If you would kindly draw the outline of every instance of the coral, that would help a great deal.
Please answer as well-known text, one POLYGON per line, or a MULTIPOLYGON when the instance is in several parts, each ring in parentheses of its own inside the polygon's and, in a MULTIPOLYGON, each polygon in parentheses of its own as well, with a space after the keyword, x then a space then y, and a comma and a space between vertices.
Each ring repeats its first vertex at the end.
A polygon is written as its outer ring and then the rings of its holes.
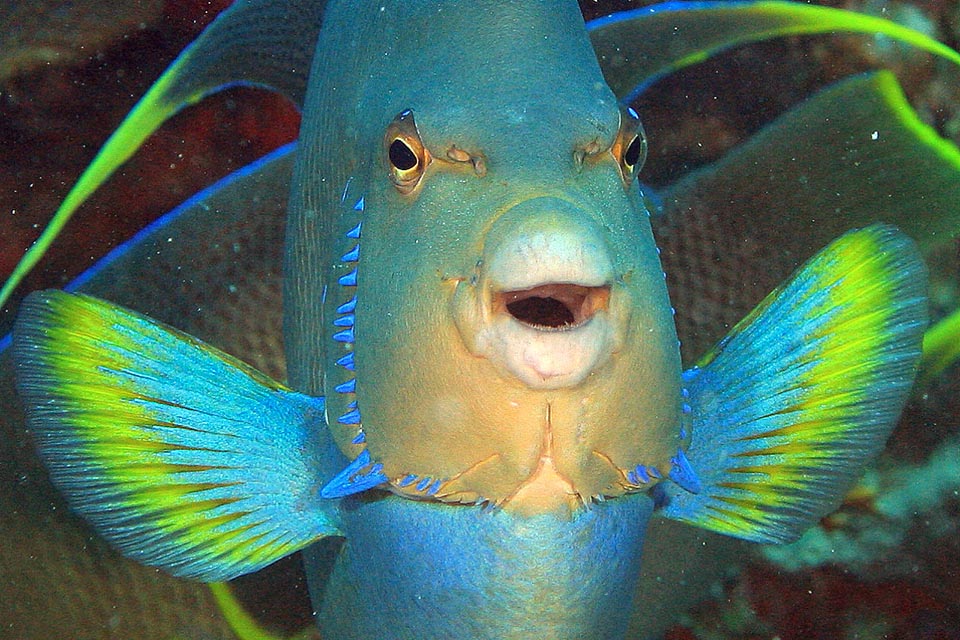
POLYGON ((943 440, 925 463, 917 465, 888 462, 884 465, 870 469, 854 493, 859 499, 857 505, 849 504, 791 545, 763 547, 763 555, 767 560, 788 571, 828 564, 840 565, 865 577, 908 575, 916 571, 914 559, 904 556, 905 542, 910 535, 925 535, 931 543, 958 533, 960 523, 947 507, 948 502, 960 499, 960 435, 943 440), (925 523, 921 529, 915 525, 919 520, 925 523))

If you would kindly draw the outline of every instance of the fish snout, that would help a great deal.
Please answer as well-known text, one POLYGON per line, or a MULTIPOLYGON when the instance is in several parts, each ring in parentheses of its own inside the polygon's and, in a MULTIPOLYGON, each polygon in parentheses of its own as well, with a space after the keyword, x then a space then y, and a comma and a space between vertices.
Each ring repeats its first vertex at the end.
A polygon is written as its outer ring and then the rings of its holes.
POLYGON ((554 389, 575 386, 607 361, 622 341, 626 317, 616 307, 614 262, 600 226, 581 208, 563 199, 540 197, 517 204, 497 219, 488 232, 475 278, 457 289, 457 324, 466 345, 473 354, 488 359, 502 371, 534 389, 554 389))

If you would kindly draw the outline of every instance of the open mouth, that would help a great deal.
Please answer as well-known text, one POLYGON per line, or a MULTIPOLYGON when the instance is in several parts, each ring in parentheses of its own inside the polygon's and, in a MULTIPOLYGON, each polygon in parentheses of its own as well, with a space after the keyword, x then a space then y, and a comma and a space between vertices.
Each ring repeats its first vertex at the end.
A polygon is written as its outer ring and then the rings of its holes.
POLYGON ((540 330, 567 330, 584 325, 599 311, 607 308, 609 302, 610 286, 587 286, 564 283, 549 283, 526 289, 506 291, 494 294, 494 311, 498 313, 505 312, 522 324, 540 330))

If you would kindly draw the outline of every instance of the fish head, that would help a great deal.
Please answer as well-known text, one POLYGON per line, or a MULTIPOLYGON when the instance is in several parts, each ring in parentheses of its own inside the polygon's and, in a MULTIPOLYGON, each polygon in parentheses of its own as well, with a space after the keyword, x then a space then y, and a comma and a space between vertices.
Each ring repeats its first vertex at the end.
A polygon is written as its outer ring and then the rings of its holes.
POLYGON ((351 459, 367 448, 396 493, 415 498, 467 503, 484 502, 527 513, 576 510, 594 500, 650 487, 681 443, 680 359, 676 334, 662 269, 635 175, 645 156, 645 137, 636 115, 621 106, 603 81, 587 40, 584 61, 554 60, 564 72, 540 74, 511 73, 511 48, 498 57, 492 45, 472 59, 446 66, 442 55, 422 65, 432 70, 429 78, 408 74, 406 82, 386 90, 387 79, 371 85, 363 103, 379 105, 360 165, 368 176, 349 183, 344 196, 323 316, 335 339, 327 339, 325 382, 329 421, 339 448, 351 459))

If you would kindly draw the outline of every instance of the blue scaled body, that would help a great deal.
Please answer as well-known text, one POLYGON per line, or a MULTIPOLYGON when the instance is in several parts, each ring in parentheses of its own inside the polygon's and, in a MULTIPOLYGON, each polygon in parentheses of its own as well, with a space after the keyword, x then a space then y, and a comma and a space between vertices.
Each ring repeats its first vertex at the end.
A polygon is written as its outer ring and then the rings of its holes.
MULTIPOLYGON (((347 499, 341 512, 344 528, 354 533, 340 550, 329 581, 311 584, 314 601, 339 614, 320 623, 327 637, 377 637, 415 638, 440 632, 459 638, 530 637, 548 631, 553 637, 624 637, 632 611, 623 604, 632 601, 638 579, 645 525, 654 506, 647 495, 634 495, 600 504, 574 519, 543 515, 526 518, 465 506, 453 507, 438 502, 395 499, 372 501, 347 499), (590 566, 603 566, 603 571, 589 571, 590 566)), ((310 576, 322 575, 312 567, 323 566, 331 551, 320 546, 307 555, 310 576)))
POLYGON ((12 339, 18 389, 51 476, 75 509, 124 554, 187 578, 213 581, 249 573, 303 548, 318 625, 328 638, 620 638, 645 615, 646 593, 636 593, 645 535, 651 517, 665 517, 758 543, 791 541, 834 506, 887 437, 911 387, 926 322, 925 271, 914 243, 891 226, 876 224, 844 234, 809 260, 690 369, 682 372, 674 315, 637 176, 646 154, 646 137, 634 111, 620 105, 633 70, 596 57, 611 21, 588 33, 575 2, 276 2, 261 0, 234 4, 177 60, 128 118, 94 164, 101 173, 130 154, 138 136, 184 105, 234 80, 271 86, 287 93, 304 111, 297 148, 270 162, 293 162, 284 264, 284 334, 288 375, 282 384, 187 334, 95 297, 53 291, 33 293, 25 302, 12 339), (242 54, 270 45, 273 64, 254 64, 242 54))

